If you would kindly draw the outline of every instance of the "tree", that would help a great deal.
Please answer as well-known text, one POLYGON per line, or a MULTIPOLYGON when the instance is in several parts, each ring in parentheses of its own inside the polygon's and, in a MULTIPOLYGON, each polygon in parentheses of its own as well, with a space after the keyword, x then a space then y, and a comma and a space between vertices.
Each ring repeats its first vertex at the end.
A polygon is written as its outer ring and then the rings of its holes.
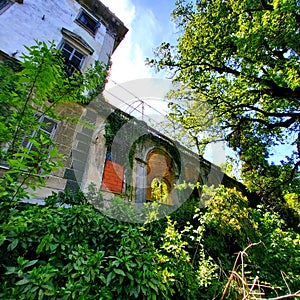
POLYGON ((299 29, 300 19, 300 9, 299 2, 295 0, 268 0, 203 0, 199 1, 178 1, 172 14, 181 34, 175 47, 163 42, 156 53, 156 58, 147 61, 159 69, 168 69, 173 72, 175 81, 183 82, 194 93, 196 92, 201 100, 193 99, 194 117, 198 118, 199 112, 195 107, 205 101, 213 109, 215 117, 222 129, 229 146, 238 152, 240 158, 243 162, 242 172, 246 183, 250 189, 260 194, 262 198, 270 201, 292 191, 299 193, 300 139, 299 107, 300 91, 300 33, 299 29), (276 164, 270 161, 276 147, 285 145, 286 157, 276 164))
POLYGON ((0 65, 0 97, 1 101, 0 124, 1 135, 0 140, 0 161, 8 166, 4 177, 0 177, 0 194, 1 200, 13 200, 27 196, 23 188, 25 184, 34 189, 38 183, 44 183, 43 178, 57 167, 61 166, 57 149, 49 136, 45 132, 51 119, 58 120, 57 108, 60 103, 71 102, 85 103, 91 100, 103 85, 107 76, 106 67, 98 63, 84 74, 76 73, 68 77, 64 70, 64 60, 60 50, 53 44, 48 45, 44 42, 37 42, 36 46, 27 48, 28 54, 23 54, 21 62, 12 63, 4 60, 0 65), (44 121, 47 116, 46 122, 41 122, 41 117, 44 121), (27 147, 28 143, 33 146, 27 147))
MULTIPOLYGON (((183 85, 175 89, 170 91, 167 96, 172 101, 168 104, 170 111, 167 117, 170 124, 175 128, 176 125, 175 134, 173 134, 173 138, 185 145, 189 148, 197 151, 201 155, 203 155, 206 147, 209 143, 224 141, 224 136, 221 128, 217 120, 213 109, 202 96, 200 93, 183 85)), ((168 131, 169 135, 173 131, 168 131)))

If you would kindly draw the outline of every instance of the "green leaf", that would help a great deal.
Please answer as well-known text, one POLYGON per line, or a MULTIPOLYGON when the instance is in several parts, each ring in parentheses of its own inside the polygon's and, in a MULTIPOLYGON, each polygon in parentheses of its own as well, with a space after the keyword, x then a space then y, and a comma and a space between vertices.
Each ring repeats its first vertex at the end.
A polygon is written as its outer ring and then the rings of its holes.
POLYGON ((50 248, 51 251, 56 250, 59 245, 60 244, 50 244, 49 248, 50 248))
POLYGON ((157 294, 158 292, 157 286, 150 281, 149 280, 148 284, 157 294))
POLYGON ((103 274, 102 273, 99 277, 101 281, 105 284, 107 284, 107 282, 103 274))
POLYGON ((30 281, 31 280, 25 278, 21 280, 20 280, 15 283, 17 285, 24 285, 29 283, 30 281))
POLYGON ((113 271, 117 274, 124 276, 126 276, 123 270, 119 269, 114 269, 113 271))
POLYGON ((37 248, 36 253, 39 254, 42 252, 45 246, 47 238, 46 237, 45 235, 44 237, 37 248))
POLYGON ((108 286, 113 278, 115 277, 115 274, 112 272, 110 272, 107 277, 106 280, 106 286, 108 286))
POLYGON ((38 299, 40 300, 41 299, 42 300, 44 296, 44 293, 42 289, 40 289, 38 293, 38 299))
POLYGON ((6 270, 5 275, 9 275, 15 273, 16 271, 16 267, 5 267, 7 268, 7 272, 6 270))
POLYGON ((37 263, 38 262, 38 258, 37 260, 34 260, 30 261, 23 266, 23 268, 26 268, 31 266, 37 263))
POLYGON ((134 279, 134 277, 128 272, 126 272, 126 277, 133 281, 134 279))
POLYGON ((14 239, 16 240, 12 240, 14 241, 8 245, 7 250, 10 251, 14 250, 17 246, 19 241, 17 240, 19 239, 14 239))

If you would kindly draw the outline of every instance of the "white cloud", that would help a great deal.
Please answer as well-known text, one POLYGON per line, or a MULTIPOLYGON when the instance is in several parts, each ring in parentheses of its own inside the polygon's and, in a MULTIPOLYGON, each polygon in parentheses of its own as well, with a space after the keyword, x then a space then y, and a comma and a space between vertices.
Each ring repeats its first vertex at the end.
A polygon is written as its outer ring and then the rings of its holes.
MULTIPOLYGON (((110 79, 118 83, 120 83, 136 79, 153 77, 152 70, 145 65, 145 59, 150 56, 152 56, 152 51, 155 46, 155 40, 159 31, 161 31, 160 27, 152 11, 148 8, 138 7, 130 0, 120 0, 116 1, 106 0, 101 0, 116 16, 122 20, 125 25, 129 30, 125 37, 112 56, 112 67, 110 73, 110 79)), ((107 84, 106 88, 115 85, 111 82, 107 84)))
POLYGON ((135 15, 135 7, 131 0, 120 0, 116 1, 106 0, 101 0, 101 2, 109 8, 118 18, 122 20, 123 23, 127 26, 131 23, 135 15))

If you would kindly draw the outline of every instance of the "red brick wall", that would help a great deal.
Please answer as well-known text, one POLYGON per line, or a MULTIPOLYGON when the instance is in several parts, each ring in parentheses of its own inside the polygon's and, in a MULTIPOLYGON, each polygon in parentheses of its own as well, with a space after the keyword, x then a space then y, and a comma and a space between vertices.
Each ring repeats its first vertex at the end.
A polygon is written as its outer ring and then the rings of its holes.
POLYGON ((105 163, 104 171, 103 176, 101 188, 102 190, 109 191, 116 193, 120 193, 122 192, 123 182, 124 172, 124 168, 123 166, 111 161, 107 160, 105 163))

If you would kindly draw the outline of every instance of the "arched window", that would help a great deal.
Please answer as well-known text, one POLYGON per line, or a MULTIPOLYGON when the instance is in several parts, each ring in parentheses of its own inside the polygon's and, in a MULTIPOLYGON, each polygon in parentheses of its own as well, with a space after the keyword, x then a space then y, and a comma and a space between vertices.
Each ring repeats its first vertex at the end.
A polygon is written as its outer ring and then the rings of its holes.
POLYGON ((174 169, 171 158, 165 153, 159 150, 155 150, 150 153, 147 158, 147 180, 146 201, 157 201, 164 204, 172 205, 172 200, 171 193, 172 187, 174 180, 174 169))

